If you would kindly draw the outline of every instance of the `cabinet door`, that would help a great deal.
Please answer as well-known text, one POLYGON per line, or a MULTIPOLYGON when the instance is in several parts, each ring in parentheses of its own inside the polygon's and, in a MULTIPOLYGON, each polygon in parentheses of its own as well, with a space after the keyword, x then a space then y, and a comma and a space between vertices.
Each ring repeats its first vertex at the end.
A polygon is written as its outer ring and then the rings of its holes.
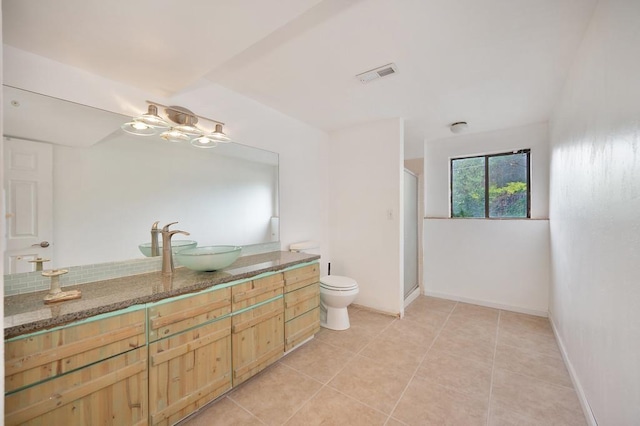
POLYGON ((294 318, 299 316, 319 306, 320 304, 320 292, 319 283, 313 283, 313 284, 285 294, 284 296, 285 306, 285 322, 289 321, 294 318))
POLYGON ((284 351, 284 316, 283 299, 279 298, 273 301, 246 311, 232 317, 232 342, 233 364, 233 386, 238 385, 279 359, 284 351))
POLYGON ((309 285, 316 282, 319 282, 319 265, 316 263, 313 264, 290 270, 284 272, 285 288, 285 292, 290 292, 309 285))
POLYGON ((147 425, 147 419, 147 347, 142 347, 81 369, 29 387, 6 396, 5 401, 5 425, 63 425, 68 426, 83 425, 147 425))
POLYGON ((145 309, 111 316, 46 332, 18 338, 5 342, 5 392, 10 392, 41 381, 94 363, 110 357, 145 345, 145 309))
POLYGON ((315 334, 320 330, 320 310, 319 306, 312 310, 301 315, 285 323, 285 350, 287 351, 293 348, 315 334))
POLYGON ((272 275, 239 284, 232 287, 232 311, 235 312, 248 307, 276 297, 283 294, 284 281, 282 273, 277 273, 272 275))
POLYGON ((170 336, 211 321, 229 314, 231 307, 231 291, 229 287, 196 294, 168 302, 161 302, 148 308, 149 324, 149 341, 152 342, 170 336))
POLYGON ((231 387, 231 318, 227 317, 174 336, 154 342, 149 345, 149 361, 150 417, 152 425, 168 425, 173 424, 219 396, 231 387))

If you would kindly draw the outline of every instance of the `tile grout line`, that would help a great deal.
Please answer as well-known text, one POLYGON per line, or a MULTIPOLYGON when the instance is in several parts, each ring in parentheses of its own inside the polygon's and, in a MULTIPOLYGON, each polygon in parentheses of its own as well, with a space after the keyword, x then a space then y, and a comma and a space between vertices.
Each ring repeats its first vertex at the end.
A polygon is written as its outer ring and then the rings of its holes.
POLYGON ((360 352, 365 348, 377 337, 395 322, 396 318, 376 334, 372 336, 371 340, 366 344, 357 352, 353 352, 339 347, 327 342, 319 341, 332 347, 347 351, 353 354, 353 358, 342 366, 344 367, 339 370, 324 383, 320 382, 316 379, 298 370, 279 361, 280 364, 296 372, 312 379, 320 383, 321 384, 320 388, 297 409, 283 424, 288 422, 305 406, 318 394, 326 387, 350 398, 365 406, 383 414, 386 415, 386 414, 354 398, 349 396, 330 386, 329 383, 343 371, 354 359, 358 357, 360 352))
POLYGON ((241 409, 248 413, 249 415, 257 420, 262 424, 266 425, 268 424, 263 421, 258 417, 256 415, 246 408, 239 403, 234 400, 227 395, 228 396, 225 396, 231 403, 236 405, 237 406, 241 409))
POLYGON ((493 395, 493 385, 495 365, 496 361, 496 357, 498 342, 500 330, 501 310, 498 310, 498 320, 496 326, 496 336, 492 361, 491 376, 489 391, 489 394, 487 410, 487 418, 486 422, 487 426, 489 426, 490 422, 491 412, 491 404, 493 395))
POLYGON ((422 364, 428 355, 431 349, 449 320, 453 312, 457 306, 459 302, 456 301, 455 304, 448 314, 447 317, 439 329, 425 353, 422 357, 418 365, 415 369, 413 374, 394 405, 389 416, 389 417, 385 423, 387 425, 392 416, 400 402, 404 396, 411 383, 415 377, 422 364))

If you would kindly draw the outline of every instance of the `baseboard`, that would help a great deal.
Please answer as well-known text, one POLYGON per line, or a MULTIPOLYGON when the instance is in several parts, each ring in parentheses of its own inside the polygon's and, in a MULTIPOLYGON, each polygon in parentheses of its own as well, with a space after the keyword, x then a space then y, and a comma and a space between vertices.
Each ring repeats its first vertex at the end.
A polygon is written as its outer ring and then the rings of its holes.
POLYGON ((489 301, 482 300, 463 297, 444 293, 425 291, 425 295, 440 298, 478 305, 509 311, 543 317, 548 317, 548 312, 544 311, 503 304, 489 301))
POLYGON ((405 308, 412 302, 419 297, 420 293, 420 289, 418 286, 416 289, 409 294, 410 295, 406 297, 404 301, 404 306, 405 308))
POLYGON ((359 305, 357 304, 353 303, 349 306, 360 309, 372 312, 395 317, 397 318, 401 315, 398 312, 394 313, 377 309, 373 308, 363 305, 359 305))
POLYGON ((547 313, 549 318, 554 334, 557 343, 571 379, 579 401, 581 405, 584 414, 589 426, 597 426, 597 422, 588 402, 586 395, 579 379, 569 357, 564 344, 559 334, 551 313, 547 313))

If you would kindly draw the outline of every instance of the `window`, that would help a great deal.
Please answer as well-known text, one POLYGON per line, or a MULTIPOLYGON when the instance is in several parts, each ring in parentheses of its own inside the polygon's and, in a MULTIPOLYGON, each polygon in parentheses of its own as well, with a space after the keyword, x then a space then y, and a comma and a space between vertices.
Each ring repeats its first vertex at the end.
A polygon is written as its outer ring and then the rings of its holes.
POLYGON ((461 158, 451 160, 451 217, 490 218, 530 218, 530 149, 507 153, 461 158))

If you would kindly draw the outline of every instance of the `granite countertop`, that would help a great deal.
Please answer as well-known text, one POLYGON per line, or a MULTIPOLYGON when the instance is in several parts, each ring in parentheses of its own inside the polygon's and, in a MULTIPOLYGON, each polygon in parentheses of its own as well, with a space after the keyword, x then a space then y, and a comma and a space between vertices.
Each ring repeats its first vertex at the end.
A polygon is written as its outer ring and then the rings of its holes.
POLYGON ((135 305, 158 301, 166 298, 199 291, 213 286, 244 279, 263 273, 277 271, 299 264, 317 260, 321 256, 299 253, 277 251, 240 257, 234 264, 222 270, 213 272, 198 272, 178 267, 172 277, 163 277, 160 271, 72 286, 63 287, 63 290, 77 289, 82 291, 82 298, 48 305, 44 304, 43 299, 47 291, 4 297, 4 335, 5 339, 61 325, 93 316, 126 308, 135 305))

